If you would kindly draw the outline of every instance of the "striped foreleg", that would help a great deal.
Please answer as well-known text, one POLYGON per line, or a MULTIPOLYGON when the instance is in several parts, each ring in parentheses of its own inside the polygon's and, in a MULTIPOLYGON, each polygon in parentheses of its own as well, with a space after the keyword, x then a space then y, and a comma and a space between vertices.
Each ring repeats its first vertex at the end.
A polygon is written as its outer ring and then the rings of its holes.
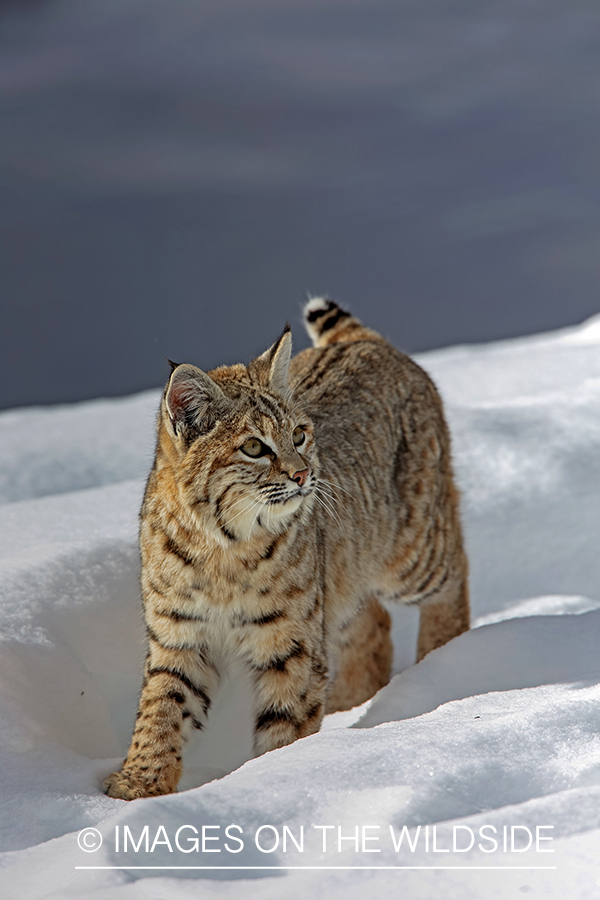
POLYGON ((205 649, 201 647, 182 649, 168 648, 154 642, 151 637, 136 723, 130 747, 121 770, 110 775, 104 782, 104 789, 109 796, 126 800, 174 792, 182 773, 182 742, 193 728, 202 730, 219 680, 218 672, 205 649))
POLYGON ((251 663, 255 678, 257 702, 256 710, 254 747, 257 755, 286 745, 298 739, 318 731, 324 714, 328 682, 325 656, 321 651, 309 653, 301 641, 291 640, 287 646, 266 659, 254 659, 251 663))

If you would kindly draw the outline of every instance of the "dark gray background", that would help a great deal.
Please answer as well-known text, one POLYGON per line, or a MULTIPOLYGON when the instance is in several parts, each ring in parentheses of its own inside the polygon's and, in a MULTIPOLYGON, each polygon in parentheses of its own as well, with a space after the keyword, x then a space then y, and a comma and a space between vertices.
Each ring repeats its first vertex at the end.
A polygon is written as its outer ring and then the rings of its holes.
POLYGON ((274 340, 287 318, 294 326, 296 346, 304 345, 298 310, 307 293, 327 292, 409 351, 530 333, 580 321, 599 311, 600 241, 600 4, 595 0, 163 0, 7 0, 0 4, 0 407, 126 394, 165 381, 165 356, 203 366, 248 359, 274 340))

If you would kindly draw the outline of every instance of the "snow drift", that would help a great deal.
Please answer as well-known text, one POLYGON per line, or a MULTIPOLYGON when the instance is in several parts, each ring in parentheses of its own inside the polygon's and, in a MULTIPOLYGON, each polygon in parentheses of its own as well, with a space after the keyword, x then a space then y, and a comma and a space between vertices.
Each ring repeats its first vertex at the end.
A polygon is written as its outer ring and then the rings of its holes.
POLYGON ((314 897, 510 897, 528 889, 548 897, 596 897, 600 888, 600 395, 600 317, 563 332, 478 347, 461 347, 422 355, 418 361, 432 374, 444 398, 451 427, 470 562, 474 628, 414 666, 416 615, 412 609, 394 610, 395 678, 364 708, 328 717, 320 734, 252 760, 247 686, 235 676, 225 685, 209 729, 188 751, 185 776, 179 794, 127 803, 104 797, 99 786, 127 749, 140 685, 143 641, 138 582, 137 513, 153 450, 153 423, 160 393, 63 407, 11 411, 0 415, 0 718, 0 788, 2 792, 0 875, 3 896, 24 898, 183 898, 202 896, 314 897))

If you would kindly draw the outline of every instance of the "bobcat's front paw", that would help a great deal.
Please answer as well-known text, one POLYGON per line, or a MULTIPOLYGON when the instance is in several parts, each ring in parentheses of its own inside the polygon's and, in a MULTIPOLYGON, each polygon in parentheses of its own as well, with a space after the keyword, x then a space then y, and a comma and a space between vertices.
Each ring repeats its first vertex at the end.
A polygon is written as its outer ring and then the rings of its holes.
POLYGON ((108 776, 103 783, 103 788, 106 794, 114 799, 132 800, 145 797, 156 796, 174 792, 178 780, 166 778, 164 772, 162 776, 148 778, 133 770, 123 769, 108 776))

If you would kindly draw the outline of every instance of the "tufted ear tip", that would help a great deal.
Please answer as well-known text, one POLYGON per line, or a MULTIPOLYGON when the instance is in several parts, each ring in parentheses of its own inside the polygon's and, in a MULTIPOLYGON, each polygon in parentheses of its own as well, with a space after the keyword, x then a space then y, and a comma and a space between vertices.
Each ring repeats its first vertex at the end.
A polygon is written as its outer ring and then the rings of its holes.
POLYGON ((287 322, 282 333, 276 342, 266 351, 254 360, 249 367, 252 374, 266 387, 282 395, 288 394, 288 373, 292 350, 291 326, 287 322))
POLYGON ((287 323, 280 337, 271 349, 270 354, 269 385, 271 389, 280 394, 285 394, 288 390, 288 374, 292 351, 292 337, 290 325, 287 323))

